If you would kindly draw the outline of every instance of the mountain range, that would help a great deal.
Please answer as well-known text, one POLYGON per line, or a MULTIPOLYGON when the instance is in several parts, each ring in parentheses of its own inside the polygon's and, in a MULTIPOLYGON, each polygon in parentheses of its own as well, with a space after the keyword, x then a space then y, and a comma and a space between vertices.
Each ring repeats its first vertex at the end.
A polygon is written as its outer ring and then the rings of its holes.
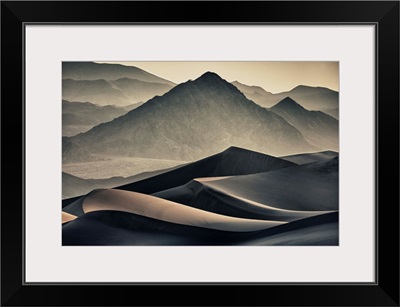
POLYGON ((269 109, 270 110, 284 118, 289 123, 298 129, 310 144, 323 149, 328 150, 338 151, 339 147, 339 142, 338 138, 339 132, 339 124, 337 119, 320 111, 311 111, 307 110, 295 101, 289 97, 287 97, 277 104, 269 109))
POLYGON ((125 77, 120 79, 110 81, 102 79, 94 80, 82 80, 64 79, 62 85, 62 97, 64 100, 84 102, 89 102, 104 106, 108 105, 125 106, 141 102, 144 102, 157 95, 162 95, 172 88, 172 85, 157 83, 151 83, 125 77))
POLYGON ((264 107, 269 108, 276 104, 287 97, 290 97, 305 108, 309 110, 316 110, 321 111, 330 115, 337 119, 338 119, 339 96, 337 92, 327 88, 321 87, 315 87, 300 85, 289 91, 274 94, 269 92, 258 86, 249 86, 236 81, 232 82, 239 90, 243 92, 246 97, 264 107))
POLYGON ((104 106, 106 105, 125 106, 141 102, 144 102, 157 95, 162 95, 176 85, 174 83, 149 73, 136 67, 116 64, 102 64, 90 62, 63 62, 62 67, 62 98, 69 101, 88 102, 104 106))
POLYGON ((62 79, 83 80, 97 80, 101 79, 106 80, 117 80, 123 78, 128 78, 150 83, 166 84, 172 87, 176 85, 172 82, 164 79, 147 72, 137 67, 118 64, 111 64, 88 62, 62 62, 62 79))
POLYGON ((316 151, 317 147, 311 145, 306 141, 301 132, 283 118, 271 111, 266 109, 247 99, 235 86, 224 80, 215 73, 207 72, 194 81, 189 81, 178 85, 162 96, 156 96, 137 108, 109 122, 101 124, 82 134, 69 138, 70 142, 88 152, 112 156, 129 156, 164 159, 192 161, 218 152, 230 146, 244 147, 248 149, 275 155, 281 155, 294 153, 316 151))
POLYGON ((85 132, 97 125, 114 119, 141 105, 140 103, 139 103, 124 107, 118 107, 110 105, 105 106, 101 106, 88 102, 71 102, 64 100, 62 102, 62 136, 72 136, 82 132, 85 132))

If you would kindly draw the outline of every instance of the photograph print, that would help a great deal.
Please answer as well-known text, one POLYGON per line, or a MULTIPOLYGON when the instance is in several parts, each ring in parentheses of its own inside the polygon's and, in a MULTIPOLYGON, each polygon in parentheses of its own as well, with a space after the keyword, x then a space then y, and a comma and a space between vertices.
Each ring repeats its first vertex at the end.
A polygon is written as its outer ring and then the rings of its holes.
POLYGON ((118 246, 338 246, 339 239, 339 63, 317 61, 299 62, 95 62, 62 62, 62 137, 62 246, 112 245, 118 246))

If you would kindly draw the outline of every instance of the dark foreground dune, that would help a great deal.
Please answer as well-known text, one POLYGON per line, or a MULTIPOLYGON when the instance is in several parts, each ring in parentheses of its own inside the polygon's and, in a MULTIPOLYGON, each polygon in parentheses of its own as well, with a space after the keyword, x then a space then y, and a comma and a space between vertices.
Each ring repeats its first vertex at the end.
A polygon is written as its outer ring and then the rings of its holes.
POLYGON ((286 156, 279 157, 282 159, 298 164, 304 164, 314 162, 321 162, 325 160, 328 160, 339 156, 338 152, 332 151, 322 151, 324 152, 309 153, 286 156))
POLYGON ((75 207, 75 215, 80 216, 90 212, 109 210, 126 212, 144 216, 168 222, 185 225, 196 226, 206 228, 219 230, 243 232, 261 230, 283 224, 283 222, 240 218, 217 214, 210 212, 182 205, 177 203, 152 196, 134 192, 109 189, 103 189, 99 190, 94 190, 85 197, 71 205, 75 207))
POLYGON ((202 184, 214 190, 227 195, 231 195, 238 198, 252 201, 269 206, 286 210, 307 211, 325 211, 338 210, 338 158, 334 158, 329 160, 300 165, 258 174, 239 176, 218 180, 202 182, 202 184))
POLYGON ((118 211, 95 211, 86 214, 63 226, 63 245, 166 245, 205 245, 209 246, 218 245, 338 245, 338 213, 333 213, 306 219, 261 231, 247 232, 231 232, 178 224, 163 221, 130 213, 118 211))
MULTIPOLYGON (((201 178, 192 181, 185 185, 163 191, 153 194, 155 196, 177 202, 192 207, 197 208, 211 212, 237 217, 241 217, 253 219, 260 219, 282 221, 291 221, 308 217, 325 213, 325 211, 311 211, 289 210, 269 206, 267 201, 262 202, 253 201, 251 191, 244 197, 236 196, 235 189, 235 184, 224 190, 213 187, 213 181, 205 181, 201 178)), ((242 189, 238 188, 239 192, 242 189)))
POLYGON ((251 174, 273 170, 288 167, 296 164, 291 162, 264 154, 235 147, 231 147, 220 153, 178 168, 168 172, 149 178, 118 187, 117 189, 126 190, 149 194, 168 189, 185 184, 195 178, 202 177, 231 176, 251 174))
POLYGON ((152 194, 155 196, 184 204, 193 207, 213 212, 239 217, 285 221, 290 221, 321 214, 330 211, 338 210, 338 158, 301 165, 297 165, 261 173, 221 178, 198 178, 184 185, 152 194))

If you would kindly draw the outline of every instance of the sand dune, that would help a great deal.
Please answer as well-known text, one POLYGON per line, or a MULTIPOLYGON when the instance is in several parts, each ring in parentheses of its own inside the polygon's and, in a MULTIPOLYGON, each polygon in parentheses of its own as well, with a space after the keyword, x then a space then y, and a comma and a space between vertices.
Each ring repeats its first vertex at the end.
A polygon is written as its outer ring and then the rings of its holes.
POLYGON ((283 224, 282 222, 237 218, 211 213, 206 211, 193 208, 152 196, 128 191, 105 189, 97 190, 90 193, 83 199, 82 208, 85 213, 103 210, 110 210, 128 212, 148 217, 173 223, 193 226, 219 230, 241 232, 261 230, 283 224))
POLYGON ((69 222, 77 218, 77 216, 70 214, 66 212, 62 212, 62 224, 69 222))
POLYGON ((172 223, 143 216, 131 213, 116 211, 93 211, 79 217, 74 221, 63 226, 63 245, 169 245, 222 245, 231 244, 239 240, 236 238, 241 234, 247 234, 247 232, 238 233, 191 226, 172 223))
MULTIPOLYGON (((155 193, 152 195, 165 199, 203 210, 235 217, 240 217, 253 219, 257 219, 281 221, 292 221, 308 217, 326 213, 328 211, 310 211, 288 210, 269 206, 266 202, 262 203, 246 198, 235 195, 234 189, 230 190, 214 189, 211 182, 222 180, 217 178, 210 178, 205 180, 202 178, 190 182, 185 185, 155 193)), ((235 177, 226 177, 230 179, 235 177)))
POLYGON ((86 196, 84 196, 80 197, 74 198, 72 202, 67 205, 62 209, 63 211, 76 216, 80 216, 84 214, 86 214, 85 213, 82 208, 83 201, 85 197, 86 196))
POLYGON ((232 195, 277 208, 289 210, 308 211, 325 211, 338 210, 338 158, 334 158, 326 161, 313 163, 257 174, 240 176, 219 180, 204 182, 202 184, 222 193, 226 195, 232 195))
POLYGON ((63 208, 63 245, 338 245, 338 157, 328 159, 337 153, 327 152, 294 156, 298 163, 314 159, 318 161, 300 165, 280 159, 236 148, 231 148, 226 151, 216 155, 116 189, 97 189, 84 196, 69 200, 70 203, 63 208), (156 191, 151 195, 127 190, 123 188, 156 191))
POLYGON ((305 164, 315 162, 320 162, 331 159, 337 157, 338 157, 339 153, 334 151, 322 151, 324 152, 308 153, 300 154, 287 156, 279 157, 282 159, 298 164, 305 164))
POLYGON ((338 210, 338 159, 334 159, 302 165, 298 165, 268 172, 249 175, 213 178, 198 178, 184 185, 152 194, 155 196, 211 212, 237 217, 283 221, 291 221, 338 210))
POLYGON ((285 224, 277 227, 257 232, 244 235, 240 245, 299 245, 303 246, 308 245, 322 245, 326 246, 339 244, 339 229, 338 220, 339 216, 338 212, 334 212, 303 219, 285 224))
POLYGON ((160 191, 183 185, 195 178, 204 177, 211 177, 228 176, 250 174, 258 173, 287 167, 295 165, 294 163, 264 154, 235 147, 231 147, 220 153, 178 168, 159 175, 129 184, 118 187, 118 189, 133 191, 147 194, 151 194, 160 191))
POLYGON ((114 177, 102 179, 86 179, 82 178, 63 172, 62 175, 62 188, 63 198, 62 202, 64 208, 65 207, 86 194, 95 189, 104 188, 112 188, 123 185, 128 184, 146 179, 172 170, 182 166, 183 165, 172 167, 155 171, 150 171, 127 177, 114 177))
POLYGON ((63 245, 152 245, 205 245, 209 246, 216 245, 332 245, 338 245, 337 213, 308 218, 264 230, 252 232, 237 232, 223 231, 191 226, 172 223, 130 213, 118 211, 94 211, 83 215, 63 226, 63 245))
POLYGON ((211 181, 220 180, 232 177, 233 176, 218 176, 214 177, 205 177, 195 178, 193 179, 199 182, 207 182, 211 181))

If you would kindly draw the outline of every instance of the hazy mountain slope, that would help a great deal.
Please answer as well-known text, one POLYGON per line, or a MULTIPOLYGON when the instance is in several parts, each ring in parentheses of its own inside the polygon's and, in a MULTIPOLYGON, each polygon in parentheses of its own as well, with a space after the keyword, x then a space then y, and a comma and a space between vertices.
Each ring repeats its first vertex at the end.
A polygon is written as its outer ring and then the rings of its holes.
POLYGON ((122 78, 127 78, 134 79, 146 82, 166 84, 172 87, 175 85, 174 83, 149 73, 139 68, 132 66, 127 66, 119 64, 103 64, 91 62, 62 62, 62 79, 85 80, 96 80, 100 79, 109 80, 116 80, 122 78))
POLYGON ((339 108, 332 108, 334 109, 329 108, 326 108, 319 110, 337 119, 339 119, 339 108))
POLYGON ((183 160, 189 161, 198 159, 221 151, 228 147, 233 146, 241 147, 274 155, 279 155, 309 151, 317 149, 308 144, 299 131, 289 124, 281 117, 250 101, 234 86, 213 73, 206 73, 197 79, 181 84, 162 96, 153 98, 141 106, 118 118, 108 123, 98 125, 89 131, 71 138, 73 142, 83 147, 90 152, 129 156, 183 160))
MULTIPOLYGON (((64 100, 62 102, 62 120, 63 136, 72 136, 81 132, 85 132, 96 125, 107 122, 128 112, 129 110, 121 107, 109 106, 101 106, 86 102, 71 102, 64 100)), ((137 104, 127 107, 132 109, 136 106, 137 104)))
POLYGON ((309 110, 316 110, 331 109, 338 108, 339 98, 338 92, 327 88, 321 87, 314 87, 308 86, 300 85, 287 92, 283 92, 276 95, 277 101, 284 99, 286 97, 290 97, 296 101, 305 108, 309 110))
POLYGON ((138 80, 127 78, 121 78, 114 81, 110 81, 111 85, 119 89, 127 96, 131 99, 135 101, 135 102, 146 101, 152 98, 157 95, 162 95, 174 87, 168 84, 146 82, 138 80))
POLYGON ((309 110, 315 110, 332 112, 332 115, 337 114, 338 110, 339 102, 338 92, 324 87, 315 87, 300 85, 289 91, 273 94, 257 86, 251 86, 243 84, 237 81, 232 83, 250 99, 264 107, 269 108, 271 107, 286 97, 290 97, 293 99, 305 108, 309 110))
POLYGON ((281 101, 270 109, 270 110, 284 118, 289 123, 299 130, 309 143, 324 150, 333 150, 338 151, 339 147, 339 125, 338 120, 320 111, 308 111, 295 101, 289 97, 287 97, 281 101))
POLYGON ((103 106, 108 105, 125 106, 147 100, 157 95, 162 95, 173 87, 172 86, 159 83, 150 83, 132 79, 125 78, 112 81, 102 79, 92 80, 83 80, 63 79, 62 86, 62 99, 70 101, 88 101, 103 106))
POLYGON ((69 138, 63 136, 62 141, 62 163, 69 163, 88 162, 97 160, 92 156, 92 154, 85 149, 78 145, 72 142, 69 138))
POLYGON ((109 121, 124 114, 128 112, 126 108, 113 106, 111 105, 105 106, 101 106, 88 102, 71 102, 64 100, 62 102, 62 114, 72 114, 79 118, 83 122, 87 124, 97 125, 98 124, 109 121))
POLYGON ((87 125, 85 121, 81 118, 80 117, 78 113, 78 115, 71 113, 64 113, 63 111, 62 118, 62 124, 64 129, 64 126, 79 125, 87 125))
POLYGON ((274 101, 274 94, 268 92, 261 87, 257 86, 249 86, 241 83, 237 81, 235 81, 231 83, 235 86, 249 99, 264 107, 265 107, 271 104, 271 101, 274 101))
POLYGON ((88 101, 96 104, 103 105, 126 105, 134 103, 131 99, 120 90, 115 88, 107 81, 103 79, 93 80, 83 80, 63 79, 62 84, 62 99, 70 101, 88 101))

